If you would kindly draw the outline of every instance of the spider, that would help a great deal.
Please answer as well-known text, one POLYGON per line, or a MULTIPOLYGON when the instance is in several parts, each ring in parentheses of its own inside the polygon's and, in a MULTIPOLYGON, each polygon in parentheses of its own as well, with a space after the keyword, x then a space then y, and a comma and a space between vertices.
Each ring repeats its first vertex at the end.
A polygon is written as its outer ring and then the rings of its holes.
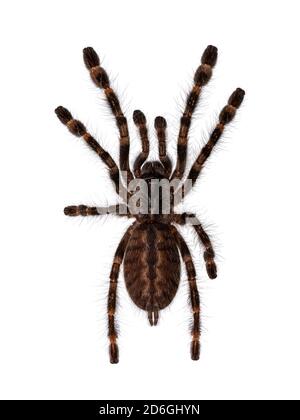
MULTIPOLYGON (((217 278, 217 269, 214 259, 215 255, 210 238, 195 215, 188 213, 177 214, 174 210, 174 189, 172 189, 170 211, 165 215, 161 210, 153 215, 150 206, 148 214, 132 212, 128 203, 118 204, 113 207, 101 208, 84 205, 65 207, 64 212, 66 216, 98 216, 104 213, 113 213, 117 215, 134 219, 122 238, 115 253, 110 276, 107 311, 108 321, 109 354, 111 363, 119 363, 119 352, 117 342, 118 336, 115 321, 118 279, 121 266, 124 262, 124 277, 127 290, 132 300, 138 307, 147 312, 150 325, 158 325, 159 311, 167 307, 175 297, 179 284, 181 267, 180 254, 185 265, 188 279, 190 302, 193 315, 191 350, 191 360, 198 360, 200 353, 200 301, 197 287, 195 266, 189 248, 175 225, 185 225, 192 216, 196 222, 191 225, 204 249, 204 258, 208 275, 212 279, 217 278)), ((127 121, 122 111, 118 97, 112 88, 107 73, 100 65, 99 57, 92 47, 88 47, 83 50, 83 60, 95 85, 103 90, 119 131, 119 167, 106 150, 105 151, 79 120, 74 119, 66 108, 59 106, 55 111, 58 118, 75 136, 82 137, 89 147, 96 152, 107 167, 117 193, 123 198, 133 196, 128 186, 132 180, 143 180, 148 183, 154 180, 178 180, 182 187, 186 163, 189 128, 203 86, 207 84, 212 75, 212 70, 217 60, 217 48, 209 45, 205 50, 201 58, 201 63, 195 73, 193 86, 187 97, 184 111, 181 117, 177 145, 177 161, 174 169, 166 149, 166 136, 167 122, 161 115, 155 118, 154 126, 157 134, 159 149, 159 161, 146 161, 149 154, 149 144, 147 124, 145 116, 139 109, 133 112, 133 119, 141 137, 142 150, 135 160, 132 171, 129 162, 130 141, 127 121), (121 170, 127 177, 125 185, 120 176, 121 170)), ((190 169, 187 177, 194 186, 205 163, 221 136, 226 125, 232 121, 243 100, 245 92, 238 87, 230 96, 226 105, 219 114, 219 119, 208 140, 190 169)))

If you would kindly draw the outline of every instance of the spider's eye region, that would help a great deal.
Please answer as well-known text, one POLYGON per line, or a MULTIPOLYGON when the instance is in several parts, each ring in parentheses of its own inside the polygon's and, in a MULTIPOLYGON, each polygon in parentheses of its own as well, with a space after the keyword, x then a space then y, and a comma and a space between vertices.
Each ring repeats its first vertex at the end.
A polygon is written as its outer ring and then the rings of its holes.
POLYGON ((146 180, 157 179, 162 179, 166 177, 165 172, 165 170, 162 164, 158 161, 149 161, 151 162, 146 162, 143 166, 141 172, 141 178, 146 180))

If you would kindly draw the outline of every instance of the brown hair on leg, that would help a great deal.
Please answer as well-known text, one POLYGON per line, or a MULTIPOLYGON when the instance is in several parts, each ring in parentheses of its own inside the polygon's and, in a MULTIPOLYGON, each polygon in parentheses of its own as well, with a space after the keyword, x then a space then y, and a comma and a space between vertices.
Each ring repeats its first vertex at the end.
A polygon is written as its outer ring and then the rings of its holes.
POLYGON ((205 162, 210 155, 214 147, 219 140, 224 130, 225 126, 232 121, 236 113, 236 111, 240 106, 244 98, 245 92, 242 88, 237 88, 232 94, 229 99, 227 105, 224 107, 219 116, 219 121, 218 123, 212 132, 208 141, 201 151, 199 155, 193 165, 189 173, 188 178, 191 179, 193 184, 195 183, 203 167, 205 162))
POLYGON ((118 97, 112 88, 111 89, 109 78, 106 72, 100 65, 100 58, 92 47, 88 47, 83 49, 83 58, 86 66, 90 73, 91 78, 97 87, 103 89, 110 108, 115 118, 116 124, 118 128, 120 136, 120 167, 121 171, 126 171, 128 184, 133 179, 133 175, 130 169, 129 161, 130 141, 127 120, 123 113, 118 97))
POLYGON ((100 145, 87 131, 83 123, 78 120, 74 119, 72 115, 65 107, 59 106, 54 110, 57 116, 62 123, 67 126, 67 127, 72 134, 78 137, 82 137, 91 149, 97 153, 100 158, 109 169, 109 174, 111 179, 115 185, 116 191, 119 194, 123 197, 127 197, 127 191, 124 187, 120 179, 120 175, 119 170, 115 162, 109 154, 100 145))
POLYGON ((163 165, 165 169, 166 173, 166 177, 169 178, 170 175, 172 170, 172 164, 170 159, 168 155, 167 156, 166 143, 166 133, 167 123, 165 119, 161 116, 157 116, 155 119, 155 123, 154 124, 156 131, 158 140, 159 154, 159 158, 163 165))
POLYGON ((209 45, 205 50, 201 58, 201 64, 196 71, 194 77, 194 85, 187 97, 185 109, 181 118, 177 144, 177 161, 175 169, 172 175, 171 179, 177 178, 178 179, 182 179, 186 165, 186 161, 188 137, 189 130, 193 113, 198 102, 202 87, 208 83, 212 74, 212 69, 215 65, 217 60, 217 48, 213 46, 209 45))
POLYGON ((192 337, 191 348, 191 356, 192 360, 198 360, 200 356, 200 337, 201 333, 200 324, 200 300, 196 280, 196 273, 194 265, 191 254, 185 241, 181 235, 178 231, 175 226, 171 226, 171 231, 174 236, 179 249, 183 260, 185 264, 188 277, 189 288, 190 294, 190 302, 192 307, 193 315, 192 337))
POLYGON ((108 319, 108 335, 110 344, 109 346, 110 362, 114 364, 119 362, 119 352, 117 342, 117 330, 115 324, 115 318, 117 295, 117 285, 120 268, 122 263, 127 245, 130 238, 135 227, 136 222, 130 226, 125 233, 118 246, 114 256, 112 267, 110 275, 110 282, 108 296, 108 303, 107 307, 108 319))
POLYGON ((214 259, 215 255, 211 240, 198 219, 195 214, 189 213, 184 213, 180 214, 174 214, 170 215, 170 222, 176 223, 182 225, 186 225, 189 218, 192 218, 195 223, 191 225, 196 232, 199 238, 205 249, 204 254, 204 258, 206 266, 207 274, 211 279, 215 279, 217 276, 217 267, 214 259))
POLYGON ((139 178, 141 174, 141 167, 148 157, 149 153, 149 146, 148 131, 146 123, 146 118, 143 112, 139 110, 135 110, 133 114, 133 120, 138 129, 142 144, 142 151, 137 157, 134 163, 134 174, 136 178, 139 178))
POLYGON ((116 204, 118 205, 114 205, 107 207, 92 207, 84 205, 74 205, 68 206, 64 208, 64 214, 71 217, 80 216, 100 216, 106 214, 111 214, 119 216, 124 216, 129 218, 134 217, 129 211, 129 209, 126 205, 122 205, 116 204))

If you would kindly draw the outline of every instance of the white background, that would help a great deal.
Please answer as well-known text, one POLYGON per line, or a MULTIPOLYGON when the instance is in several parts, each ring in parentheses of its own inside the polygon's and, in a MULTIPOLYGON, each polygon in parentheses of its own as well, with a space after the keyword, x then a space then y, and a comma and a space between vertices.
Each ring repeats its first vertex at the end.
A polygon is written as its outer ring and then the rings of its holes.
POLYGON ((299 13, 297 1, 155 1, 29 1, 1 2, 1 78, 0 82, 1 122, 1 160, 0 371, 0 398, 119 399, 262 399, 299 398, 300 353, 299 186, 300 133, 299 124, 299 13), (114 204, 116 198, 104 167, 98 158, 60 124, 53 111, 57 105, 64 105, 82 120, 117 160, 118 154, 118 136, 113 120, 100 92, 94 87, 82 62, 82 48, 91 45, 97 50, 120 96, 130 123, 133 160, 141 146, 130 118, 134 109, 141 108, 148 117, 153 155, 157 152, 152 128, 155 115, 165 115, 169 124, 169 148, 173 161, 180 112, 203 50, 209 43, 219 47, 219 59, 212 81, 203 93, 190 136, 189 164, 204 142, 229 94, 238 86, 246 89, 246 100, 206 168, 196 189, 185 208, 197 211, 214 240, 218 256, 219 277, 215 282, 208 280, 202 261, 202 251, 189 228, 183 230, 197 264, 199 287, 201 291, 203 332, 201 361, 192 362, 189 355, 191 315, 185 271, 182 278, 180 291, 170 308, 162 313, 159 326, 151 329, 144 314, 129 301, 121 274, 119 294, 120 364, 110 366, 107 352, 106 303, 109 273, 114 251, 129 222, 116 218, 82 220, 65 218, 62 209, 67 204, 114 204))

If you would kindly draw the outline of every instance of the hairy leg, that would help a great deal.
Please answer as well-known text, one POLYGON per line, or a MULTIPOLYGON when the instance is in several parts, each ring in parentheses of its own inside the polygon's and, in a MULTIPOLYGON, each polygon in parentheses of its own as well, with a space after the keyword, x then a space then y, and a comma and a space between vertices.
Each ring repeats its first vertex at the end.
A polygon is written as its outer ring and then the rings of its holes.
POLYGON ((196 273, 194 265, 191 254, 186 243, 183 238, 178 231, 175 226, 171 226, 171 232, 174 236, 179 249, 183 260, 185 264, 188 277, 189 288, 190 292, 190 298, 193 314, 192 338, 191 347, 191 358, 194 360, 198 360, 200 356, 200 337, 201 333, 200 328, 200 300, 196 280, 196 273))
POLYGON ((130 226, 125 233, 118 246, 114 256, 113 263, 110 275, 110 282, 108 296, 108 304, 107 308, 108 316, 108 335, 110 344, 109 346, 110 362, 114 364, 119 362, 119 352, 117 342, 117 332, 115 324, 116 301, 117 299, 117 286, 120 268, 121 264, 122 264, 126 248, 129 240, 136 225, 136 222, 130 226))
POLYGON ((87 131, 84 125, 78 120, 74 119, 72 115, 66 108, 60 106, 55 109, 56 115, 63 124, 66 125, 70 132, 74 135, 78 137, 82 137, 91 149, 95 151, 103 162, 108 167, 111 180, 112 180, 115 185, 116 191, 121 197, 126 198, 127 196, 127 191, 124 187, 120 179, 119 170, 116 164, 110 155, 100 145, 87 131))
POLYGON ((121 171, 126 171, 128 183, 134 178, 130 169, 129 160, 130 141, 127 121, 122 111, 118 97, 112 88, 111 89, 109 78, 106 72, 100 65, 100 61, 98 55, 92 47, 88 47, 83 50, 83 57, 85 65, 90 72, 91 79, 92 79, 96 86, 104 90, 105 95, 111 110, 115 118, 116 124, 118 128, 120 136, 120 167, 121 171))
POLYGON ((212 74, 212 69, 216 63, 217 59, 217 48, 210 45, 205 50, 202 56, 200 65, 194 75, 194 85, 187 98, 185 109, 181 118, 180 127, 177 144, 177 161, 175 169, 172 175, 171 179, 177 178, 178 179, 182 179, 186 165, 187 148, 188 140, 188 135, 193 113, 198 102, 202 87, 208 83, 212 74))
POLYGON ((205 231, 198 218, 194 214, 190 213, 184 213, 180 214, 176 214, 170 215, 170 222, 176 223, 182 225, 189 224, 189 220, 192 222, 191 225, 196 232, 200 241, 204 247, 204 258, 206 266, 207 274, 211 279, 215 279, 217 276, 217 267, 214 259, 215 257, 215 253, 213 248, 212 243, 208 235, 205 231))
POLYGON ((134 174, 136 178, 139 178, 141 173, 141 168, 144 163, 148 157, 149 153, 149 146, 148 131, 146 123, 146 118, 142 111, 138 110, 135 110, 133 114, 133 119, 135 124, 138 128, 142 144, 142 151, 137 157, 134 163, 134 174))
POLYGON ((232 121, 236 113, 237 108, 238 109, 242 102, 245 94, 244 90, 237 88, 232 94, 229 99, 227 105, 224 107, 219 116, 219 122, 216 126, 211 134, 209 139, 205 146, 202 149, 199 155, 193 165, 189 173, 188 178, 192 180, 192 184, 195 183, 203 167, 205 162, 210 155, 215 145, 216 145, 222 134, 226 125, 232 121))
POLYGON ((161 116, 159 116, 155 118, 155 122, 154 124, 157 134, 159 150, 159 158, 165 169, 166 173, 166 177, 169 178, 172 170, 172 164, 170 159, 168 155, 167 156, 166 143, 166 132, 167 124, 166 119, 161 116))
POLYGON ((72 205, 64 208, 64 214, 71 217, 80 216, 97 216, 107 214, 111 214, 120 216, 131 217, 135 217, 130 214, 128 207, 125 205, 114 205, 107 207, 91 207, 84 205, 72 205))

